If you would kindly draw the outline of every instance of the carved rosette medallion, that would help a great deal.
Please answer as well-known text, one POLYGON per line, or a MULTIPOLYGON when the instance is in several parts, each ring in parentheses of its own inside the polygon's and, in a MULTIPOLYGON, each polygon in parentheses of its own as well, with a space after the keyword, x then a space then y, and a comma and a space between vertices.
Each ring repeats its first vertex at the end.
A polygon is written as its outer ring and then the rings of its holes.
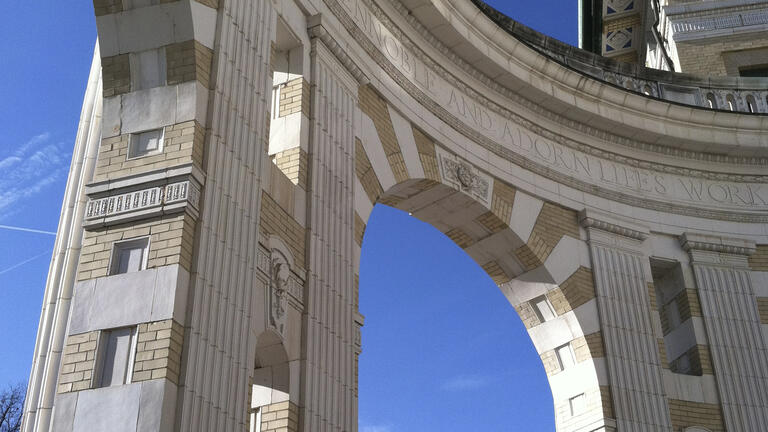
POLYGON ((442 178, 445 183, 477 199, 485 204, 490 203, 491 178, 477 169, 470 163, 455 156, 441 151, 439 157, 442 178))

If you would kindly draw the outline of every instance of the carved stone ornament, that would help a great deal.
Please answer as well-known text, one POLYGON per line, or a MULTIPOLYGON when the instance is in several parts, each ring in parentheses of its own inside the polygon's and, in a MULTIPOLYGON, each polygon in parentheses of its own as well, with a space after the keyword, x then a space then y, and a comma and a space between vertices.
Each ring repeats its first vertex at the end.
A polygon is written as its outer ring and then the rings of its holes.
POLYGON ((605 52, 611 52, 618 51, 630 48, 632 47, 632 27, 624 29, 606 33, 606 41, 605 52))
POLYGON ((631 11, 635 9, 635 0, 607 0, 606 5, 606 15, 611 16, 625 12, 631 11))
POLYGON ((284 332, 287 300, 287 290, 290 273, 290 267, 287 259, 280 251, 273 249, 271 255, 269 271, 269 297, 268 301, 269 313, 269 323, 273 327, 281 334, 284 332))
POLYGON ((442 178, 448 184, 465 193, 474 197, 484 203, 488 203, 490 196, 490 178, 482 173, 473 166, 467 162, 456 158, 451 155, 440 153, 440 163, 442 178))

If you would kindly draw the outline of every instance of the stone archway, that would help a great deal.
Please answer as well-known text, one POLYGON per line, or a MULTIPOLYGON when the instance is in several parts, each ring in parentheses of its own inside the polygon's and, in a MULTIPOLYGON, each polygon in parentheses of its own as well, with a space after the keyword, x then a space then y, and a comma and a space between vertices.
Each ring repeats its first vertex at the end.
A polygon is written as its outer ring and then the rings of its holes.
MULTIPOLYGON (((768 349, 765 342, 767 263, 766 116, 700 108, 713 83, 620 67, 559 44, 494 14, 486 6, 458 0, 182 0, 161 2, 94 0, 99 36, 71 177, 58 238, 60 250, 51 266, 25 410, 24 431, 94 431, 108 418, 120 418, 115 430, 244 430, 250 415, 249 393, 262 332, 272 328, 284 338, 300 431, 355 431, 357 424, 355 359, 361 348, 359 329, 365 322, 356 305, 359 244, 372 203, 381 202, 408 209, 441 229, 484 268, 518 310, 546 364, 566 345, 588 370, 581 379, 563 379, 569 370, 550 375, 560 431, 671 431, 691 427, 730 431, 768 429, 768 349), (92 377, 101 358, 124 358, 125 380, 106 387, 92 377), (122 356, 104 356, 99 340, 119 334, 138 334, 122 356), (109 264, 125 254, 145 257, 124 274, 109 264), (279 96, 273 90, 274 67, 290 62, 279 96), (291 143, 269 151, 269 136, 291 136, 291 143), (299 127, 285 134, 269 134, 274 113, 277 127, 299 127)), ((717 92, 736 92, 740 85, 724 83, 717 92)))
MULTIPOLYGON (((501 183, 494 183, 492 211, 471 195, 433 181, 422 179, 407 181, 392 187, 377 200, 404 211, 444 233, 470 256, 488 274, 515 309, 526 327, 547 374, 555 404, 556 423, 561 430, 576 422, 597 428, 612 423, 612 407, 607 376, 605 372, 605 351, 600 330, 588 250, 584 244, 579 245, 579 228, 576 212, 571 213, 573 220, 568 223, 566 211, 521 193, 515 198, 515 189, 501 183), (532 255, 543 259, 543 263, 529 267, 532 255), (523 230, 522 239, 511 225, 523 230), (570 407, 581 402, 583 397, 584 409, 579 406, 570 407), (536 245, 536 252, 528 245, 536 245), (576 259, 567 258, 572 253, 576 259)), ((371 206, 364 206, 362 218, 357 214, 356 241, 360 247, 371 206)))

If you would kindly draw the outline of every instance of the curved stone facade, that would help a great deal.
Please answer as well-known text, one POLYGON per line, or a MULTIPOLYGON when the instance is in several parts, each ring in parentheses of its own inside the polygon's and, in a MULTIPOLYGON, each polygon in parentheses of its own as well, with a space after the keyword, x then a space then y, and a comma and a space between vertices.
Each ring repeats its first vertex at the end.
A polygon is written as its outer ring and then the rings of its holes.
POLYGON ((357 360, 362 348, 357 276, 365 224, 376 202, 398 207, 435 226, 462 247, 494 280, 523 320, 550 379, 558 431, 754 431, 768 429, 768 192, 768 116, 700 108, 713 88, 754 93, 767 110, 761 80, 710 81, 633 69, 558 45, 500 17, 486 6, 458 0, 323 0, 274 3, 260 0, 130 2, 95 0, 99 39, 81 121, 35 352, 23 429, 27 431, 243 431, 353 431, 357 429, 357 360))

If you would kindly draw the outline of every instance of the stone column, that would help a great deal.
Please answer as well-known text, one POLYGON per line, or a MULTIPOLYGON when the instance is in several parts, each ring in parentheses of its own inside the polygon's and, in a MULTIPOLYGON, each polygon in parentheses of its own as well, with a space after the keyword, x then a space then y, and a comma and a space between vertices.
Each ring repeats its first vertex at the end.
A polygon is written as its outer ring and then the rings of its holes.
POLYGON ((357 82, 320 38, 312 38, 311 65, 311 98, 312 102, 309 156, 310 162, 310 182, 308 186, 308 267, 306 305, 303 318, 303 338, 300 431, 319 432, 334 430, 353 431, 357 429, 357 407, 355 381, 354 267, 356 263, 354 251, 354 127, 357 110, 357 82))
POLYGON ((630 223, 585 210, 580 216, 581 225, 587 229, 598 304, 598 310, 605 346, 612 400, 616 417, 617 430, 623 432, 672 431, 668 406, 663 387, 660 359, 653 330, 647 284, 650 278, 650 265, 641 248, 642 243, 649 235, 648 230, 630 223))
POLYGON ((685 233, 680 239, 681 245, 690 255, 700 299, 703 318, 709 341, 716 381, 719 389, 725 425, 728 431, 759 431, 768 430, 768 351, 761 333, 761 326, 754 289, 749 275, 748 256, 755 252, 755 243, 749 240, 727 238, 691 233, 685 233))

